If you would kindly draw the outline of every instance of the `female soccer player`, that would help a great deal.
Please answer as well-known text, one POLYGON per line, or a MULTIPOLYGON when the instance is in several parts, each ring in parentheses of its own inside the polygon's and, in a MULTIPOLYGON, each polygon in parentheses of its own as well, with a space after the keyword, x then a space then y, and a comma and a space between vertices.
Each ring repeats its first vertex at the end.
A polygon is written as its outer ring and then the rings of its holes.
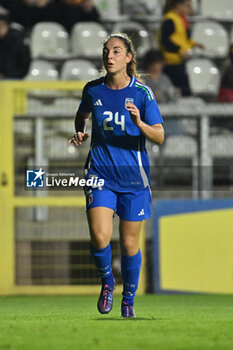
POLYGON ((91 146, 85 166, 86 172, 86 178, 97 177, 105 181, 104 186, 95 188, 89 187, 85 189, 87 214, 91 238, 90 249, 95 264, 102 279, 102 287, 98 301, 98 309, 100 313, 105 314, 111 311, 113 303, 113 293, 115 286, 111 265, 111 248, 110 244, 113 228, 113 215, 115 211, 120 218, 119 230, 120 236, 122 281, 123 279, 123 296, 121 310, 122 317, 128 318, 135 317, 134 304, 134 299, 138 285, 141 263, 141 253, 139 247, 139 237, 143 220, 151 217, 151 197, 149 173, 149 161, 145 146, 145 137, 158 144, 162 144, 164 139, 163 121, 153 94, 149 88, 137 80, 136 59, 133 45, 126 33, 111 34, 103 44, 103 63, 107 73, 104 77, 88 82, 84 88, 82 100, 76 115, 75 122, 76 133, 69 143, 73 142, 77 146, 81 145, 90 135, 84 131, 85 121, 92 113, 92 135, 91 146))

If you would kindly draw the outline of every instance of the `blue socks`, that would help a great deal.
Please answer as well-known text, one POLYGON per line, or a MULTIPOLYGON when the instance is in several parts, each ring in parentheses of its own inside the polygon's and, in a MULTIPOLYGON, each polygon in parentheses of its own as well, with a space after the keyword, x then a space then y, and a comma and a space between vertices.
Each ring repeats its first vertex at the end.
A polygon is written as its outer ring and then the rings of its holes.
POLYGON ((134 298, 136 294, 136 291, 138 287, 139 278, 142 260, 141 252, 139 248, 139 250, 137 254, 133 256, 129 256, 121 255, 121 267, 123 286, 123 301, 129 304, 130 305, 134 305, 134 298))
POLYGON ((114 279, 112 274, 111 261, 112 260, 111 247, 110 243, 109 242, 108 246, 102 249, 99 249, 95 248, 90 242, 90 251, 99 274, 102 280, 102 284, 106 284, 110 287, 114 288, 114 279))
MULTIPOLYGON (((138 252, 135 256, 129 256, 121 255, 121 267, 123 286, 123 301, 130 305, 134 305, 134 300, 138 286, 140 272, 142 260, 140 248, 138 252)), ((112 272, 111 263, 112 256, 111 251, 111 247, 110 243, 103 249, 96 249, 90 242, 90 251, 99 274, 102 280, 102 284, 106 284, 113 289, 114 285, 114 280, 112 272)))

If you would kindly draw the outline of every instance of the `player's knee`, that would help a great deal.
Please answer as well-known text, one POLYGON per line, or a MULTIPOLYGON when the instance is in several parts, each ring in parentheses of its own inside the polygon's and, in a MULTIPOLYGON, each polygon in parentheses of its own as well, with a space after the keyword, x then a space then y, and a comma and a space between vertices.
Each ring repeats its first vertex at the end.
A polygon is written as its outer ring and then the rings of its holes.
POLYGON ((109 235, 107 235, 103 232, 101 231, 99 232, 92 232, 91 237, 91 242, 94 246, 94 247, 98 249, 102 249, 106 247, 109 243, 109 235))
POLYGON ((121 251, 123 255, 132 256, 136 254, 137 254, 138 250, 139 250, 139 246, 138 241, 131 238, 132 239, 126 239, 122 242, 121 247, 121 251))

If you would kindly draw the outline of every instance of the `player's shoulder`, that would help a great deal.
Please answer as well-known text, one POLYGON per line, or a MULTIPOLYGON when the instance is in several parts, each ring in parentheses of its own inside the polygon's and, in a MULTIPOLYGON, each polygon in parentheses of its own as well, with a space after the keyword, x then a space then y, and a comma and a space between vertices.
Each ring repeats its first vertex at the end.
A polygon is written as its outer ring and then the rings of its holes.
POLYGON ((145 97, 150 101, 155 99, 154 95, 150 87, 147 85, 142 81, 136 78, 135 78, 133 86, 136 90, 137 91, 141 94, 144 99, 145 97))
POLYGON ((89 90, 91 88, 95 88, 103 84, 104 82, 104 78, 102 75, 102 77, 88 81, 84 87, 85 90, 89 90))

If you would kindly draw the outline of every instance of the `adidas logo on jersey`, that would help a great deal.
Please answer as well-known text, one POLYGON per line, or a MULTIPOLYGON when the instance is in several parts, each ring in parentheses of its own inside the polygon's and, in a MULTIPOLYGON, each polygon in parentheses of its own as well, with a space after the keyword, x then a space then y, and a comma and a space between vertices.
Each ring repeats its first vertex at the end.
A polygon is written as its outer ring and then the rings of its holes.
POLYGON ((94 106, 102 106, 102 103, 100 99, 98 99, 94 104, 94 106))
POLYGON ((140 216, 145 215, 144 210, 143 208, 139 213, 138 216, 140 216))

